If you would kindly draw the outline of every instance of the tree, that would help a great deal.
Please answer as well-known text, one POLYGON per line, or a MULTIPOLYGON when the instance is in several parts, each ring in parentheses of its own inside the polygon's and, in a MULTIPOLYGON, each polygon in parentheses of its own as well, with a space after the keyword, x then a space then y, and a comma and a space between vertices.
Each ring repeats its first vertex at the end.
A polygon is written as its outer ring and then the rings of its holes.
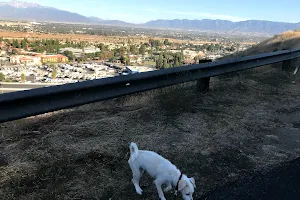
POLYGON ((62 53, 66 56, 67 56, 70 61, 73 61, 75 57, 72 51, 65 51, 62 53))
POLYGON ((127 49, 123 47, 119 47, 121 48, 118 48, 114 50, 115 52, 114 51, 115 55, 116 56, 124 56, 127 51, 127 49))
POLYGON ((163 68, 168 68, 169 66, 166 58, 164 58, 163 63, 163 68))
POLYGON ((87 53, 86 55, 88 59, 94 59, 95 57, 95 53, 87 53))
POLYGON ((26 80, 25 74, 23 72, 21 75, 21 81, 23 84, 26 80))
POLYGON ((139 49, 139 53, 143 55, 145 54, 146 49, 145 45, 141 45, 139 49))
POLYGON ((104 60, 105 58, 105 54, 102 52, 101 52, 98 54, 99 60, 104 60))
POLYGON ((153 51, 151 47, 148 51, 149 56, 150 55, 153 55, 153 51))
POLYGON ((52 72, 52 76, 51 74, 52 79, 55 79, 57 76, 57 69, 55 67, 52 72))
POLYGON ((213 44, 210 44, 206 49, 206 50, 211 52, 214 51, 214 47, 213 44))
POLYGON ((200 58, 199 55, 198 55, 194 57, 195 63, 196 65, 198 63, 200 58))
POLYGON ((161 42, 159 40, 149 39, 149 42, 152 47, 157 47, 161 46, 161 42))
POLYGON ((161 52, 158 59, 156 62, 156 67, 160 69, 163 67, 163 56, 161 52))
POLYGON ((12 53, 13 55, 17 55, 19 53, 18 50, 14 49, 13 48, 12 53))
POLYGON ((14 48, 20 48, 20 45, 17 39, 13 40, 13 43, 12 44, 14 48))
POLYGON ((27 40, 24 38, 21 42, 21 47, 26 50, 27 50, 27 40))
POLYGON ((169 39, 165 39, 164 41, 164 45, 167 46, 171 44, 168 40, 169 39))
POLYGON ((174 67, 179 67, 180 65, 180 64, 177 59, 176 59, 174 63, 174 67))
POLYGON ((130 45, 130 53, 135 54, 136 54, 137 50, 137 49, 135 45, 130 45))
POLYGON ((0 81, 5 81, 5 75, 4 74, 0 72, 0 81))
POLYGON ((104 50, 104 46, 106 46, 102 43, 101 43, 97 46, 100 50, 104 50))
POLYGON ((130 58, 127 56, 121 56, 121 62, 126 65, 128 66, 130 63, 130 58))

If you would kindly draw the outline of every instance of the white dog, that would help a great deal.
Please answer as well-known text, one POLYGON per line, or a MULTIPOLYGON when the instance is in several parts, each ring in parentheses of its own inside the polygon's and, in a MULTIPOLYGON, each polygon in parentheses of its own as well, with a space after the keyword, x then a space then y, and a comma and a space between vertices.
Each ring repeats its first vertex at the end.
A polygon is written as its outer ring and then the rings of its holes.
POLYGON ((162 189, 162 185, 166 184, 167 186, 164 191, 167 192, 171 190, 173 185, 175 188, 175 196, 177 195, 177 191, 181 192, 183 200, 192 200, 193 198, 192 196, 194 192, 194 188, 196 188, 194 178, 189 178, 185 175, 180 172, 170 161, 164 158, 155 152, 149 151, 138 150, 138 146, 134 143, 130 143, 130 158, 128 162, 132 171, 133 176, 132 181, 135 187, 136 192, 140 195, 142 194, 142 190, 139 185, 139 181, 144 171, 148 172, 151 176, 155 178, 154 184, 155 183, 160 200, 166 200, 163 193, 162 189))

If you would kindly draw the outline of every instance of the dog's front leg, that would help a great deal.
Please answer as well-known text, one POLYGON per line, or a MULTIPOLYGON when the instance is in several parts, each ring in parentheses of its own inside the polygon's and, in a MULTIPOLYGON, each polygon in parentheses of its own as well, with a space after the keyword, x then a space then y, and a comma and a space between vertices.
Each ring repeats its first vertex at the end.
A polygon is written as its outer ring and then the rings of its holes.
POLYGON ((161 187, 163 183, 163 181, 159 179, 156 179, 154 182, 156 186, 157 190, 160 200, 166 200, 164 196, 164 194, 161 187))

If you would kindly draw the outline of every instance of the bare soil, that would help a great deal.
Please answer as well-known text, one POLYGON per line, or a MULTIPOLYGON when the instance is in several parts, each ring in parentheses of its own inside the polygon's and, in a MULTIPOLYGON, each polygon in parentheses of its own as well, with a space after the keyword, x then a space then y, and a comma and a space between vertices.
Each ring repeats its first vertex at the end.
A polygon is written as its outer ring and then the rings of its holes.
MULTIPOLYGON (((197 187, 194 198, 198 199, 204 194, 217 187, 260 170, 269 170, 280 164, 297 158, 300 154, 300 76, 269 68, 213 78, 210 92, 206 94, 198 94, 193 83, 148 92, 53 113, 7 123, 1 124, 0 147, 0 197, 6 200, 21 199, 25 200, 38 199, 89 199, 142 199, 147 200, 158 199, 152 178, 145 174, 141 181, 141 186, 144 191, 142 196, 137 195, 131 182, 131 172, 127 162, 129 155, 128 143, 132 141, 136 142, 140 148, 156 151, 176 165, 184 173, 195 178, 197 187)), ((172 199, 172 191, 166 194, 167 199, 172 199)))
MULTIPOLYGON (((26 38, 29 40, 53 39, 56 39, 64 41, 68 40, 69 41, 80 41, 95 42, 99 42, 115 44, 122 44, 123 42, 127 43, 129 38, 130 39, 132 43, 138 44, 148 42, 150 38, 158 40, 163 41, 166 39, 173 43, 187 43, 187 40, 182 40, 171 38, 159 38, 147 36, 129 36, 131 37, 125 36, 100 36, 96 35, 78 34, 52 34, 40 33, 18 32, 4 31, 0 31, 0 37, 2 37, 5 39, 13 39, 24 40, 22 39, 26 38)), ((210 43, 216 44, 220 42, 200 41, 194 41, 193 44, 208 44, 206 43, 212 44, 210 43)), ((246 42, 244 43, 240 43, 243 44, 256 44, 252 42, 246 42)))

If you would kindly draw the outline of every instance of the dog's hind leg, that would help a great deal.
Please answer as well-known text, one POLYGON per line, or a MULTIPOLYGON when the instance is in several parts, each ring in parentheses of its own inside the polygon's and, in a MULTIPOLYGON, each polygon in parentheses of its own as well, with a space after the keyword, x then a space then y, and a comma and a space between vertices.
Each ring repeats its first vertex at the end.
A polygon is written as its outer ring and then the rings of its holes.
POLYGON ((141 168, 140 169, 140 177, 142 177, 144 173, 145 170, 141 168))
POLYGON ((164 196, 164 194, 162 190, 162 187, 161 187, 164 181, 160 179, 156 179, 154 182, 156 186, 157 190, 160 200, 166 200, 164 196))
POLYGON ((129 163, 129 164, 131 168, 133 177, 132 179, 132 183, 134 184, 137 194, 142 195, 143 190, 140 188, 139 183, 140 179, 142 175, 143 171, 142 172, 138 166, 136 166, 130 162, 129 163))
POLYGON ((172 189, 172 185, 169 183, 168 182, 166 189, 165 187, 164 192, 168 192, 172 189))

